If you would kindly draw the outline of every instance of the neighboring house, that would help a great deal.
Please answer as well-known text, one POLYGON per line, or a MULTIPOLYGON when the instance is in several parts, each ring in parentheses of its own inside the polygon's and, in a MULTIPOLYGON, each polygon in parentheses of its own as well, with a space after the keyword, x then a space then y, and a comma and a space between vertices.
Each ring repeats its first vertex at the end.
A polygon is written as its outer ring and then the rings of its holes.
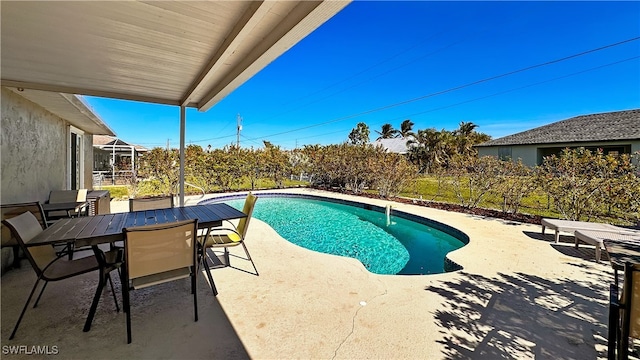
POLYGON ((541 164, 544 157, 554 154, 558 154, 565 148, 573 148, 584 147, 591 150, 602 149, 605 154, 630 154, 640 151, 640 109, 629 110, 578 116, 522 132, 486 142, 475 146, 480 156, 492 155, 503 159, 521 160, 525 165, 532 166, 541 164))
POLYGON ((407 142, 412 138, 408 137, 409 138, 394 138, 378 139, 371 144, 376 147, 381 146, 388 152, 390 153, 407 154, 409 146, 408 147, 407 142))
POLYGON ((122 140, 112 136, 100 135, 95 135, 93 139, 94 152, 93 157, 94 160, 93 167, 94 180, 99 179, 101 183, 104 179, 110 182, 119 177, 125 177, 132 176, 138 168, 138 161, 141 156, 149 150, 141 146, 130 144, 122 140))

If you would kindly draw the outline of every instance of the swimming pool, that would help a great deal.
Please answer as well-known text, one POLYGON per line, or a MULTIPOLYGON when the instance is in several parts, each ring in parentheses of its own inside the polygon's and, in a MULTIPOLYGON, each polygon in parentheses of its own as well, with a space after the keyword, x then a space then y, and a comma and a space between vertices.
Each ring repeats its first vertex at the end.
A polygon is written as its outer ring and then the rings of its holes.
MULTIPOLYGON (((371 205, 341 200, 305 195, 276 193, 272 194, 258 194, 259 199, 256 204, 253 216, 267 223, 284 238, 293 243, 308 249, 324 253, 350 257, 357 259, 371 272, 379 274, 414 275, 441 273, 461 268, 446 258, 446 254, 463 246, 468 242, 468 237, 458 230, 432 220, 393 210, 388 220, 384 208, 371 205)), ((227 197, 212 199, 205 202, 224 202, 241 210, 244 202, 244 194, 233 197, 227 197)))

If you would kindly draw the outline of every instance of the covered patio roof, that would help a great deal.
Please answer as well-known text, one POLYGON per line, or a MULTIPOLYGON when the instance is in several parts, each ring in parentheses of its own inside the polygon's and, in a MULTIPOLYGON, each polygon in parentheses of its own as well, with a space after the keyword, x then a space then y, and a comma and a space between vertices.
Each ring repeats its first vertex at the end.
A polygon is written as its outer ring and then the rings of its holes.
POLYGON ((83 2, 35 1, 3 1, 1 15, 1 85, 18 90, 32 90, 113 98, 180 106, 181 179, 184 180, 185 107, 206 111, 345 7, 350 1, 278 1, 87 1, 83 2))
POLYGON ((57 2, 3 1, 1 29, 1 80, 3 86, 65 93, 97 96, 190 107, 207 110, 346 6, 350 1, 179 1, 57 2))

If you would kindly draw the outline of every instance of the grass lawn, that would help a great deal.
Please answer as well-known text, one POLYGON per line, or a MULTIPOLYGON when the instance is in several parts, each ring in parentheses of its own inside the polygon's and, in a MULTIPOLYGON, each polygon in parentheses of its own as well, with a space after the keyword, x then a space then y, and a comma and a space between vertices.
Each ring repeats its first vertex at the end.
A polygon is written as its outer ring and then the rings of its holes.
MULTIPOLYGON (((407 186, 400 194, 400 196, 414 198, 422 198, 423 200, 447 203, 461 204, 451 186, 446 184, 444 177, 439 179, 434 176, 425 176, 417 179, 414 183, 407 186)), ((520 213, 556 218, 562 218, 562 214, 555 210, 551 201, 544 192, 538 190, 523 199, 519 209, 520 213)), ((498 194, 488 193, 479 204, 479 207, 502 210, 503 198, 498 194)), ((614 214, 611 216, 601 216, 590 221, 600 221, 614 223, 626 224, 629 222, 622 216, 617 216, 614 214)))

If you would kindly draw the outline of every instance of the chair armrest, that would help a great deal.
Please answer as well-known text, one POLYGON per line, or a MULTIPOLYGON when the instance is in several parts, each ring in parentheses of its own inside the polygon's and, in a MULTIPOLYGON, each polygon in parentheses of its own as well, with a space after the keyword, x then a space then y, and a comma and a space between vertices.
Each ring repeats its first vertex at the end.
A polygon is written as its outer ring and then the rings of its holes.
POLYGON ((212 234, 221 232, 226 231, 224 232, 230 231, 235 233, 239 233, 238 232, 236 229, 226 228, 211 228, 209 232, 209 234, 212 234))
POLYGON ((230 220, 223 220, 226 222, 230 224, 233 229, 234 232, 237 232, 237 228, 235 224, 230 220))

